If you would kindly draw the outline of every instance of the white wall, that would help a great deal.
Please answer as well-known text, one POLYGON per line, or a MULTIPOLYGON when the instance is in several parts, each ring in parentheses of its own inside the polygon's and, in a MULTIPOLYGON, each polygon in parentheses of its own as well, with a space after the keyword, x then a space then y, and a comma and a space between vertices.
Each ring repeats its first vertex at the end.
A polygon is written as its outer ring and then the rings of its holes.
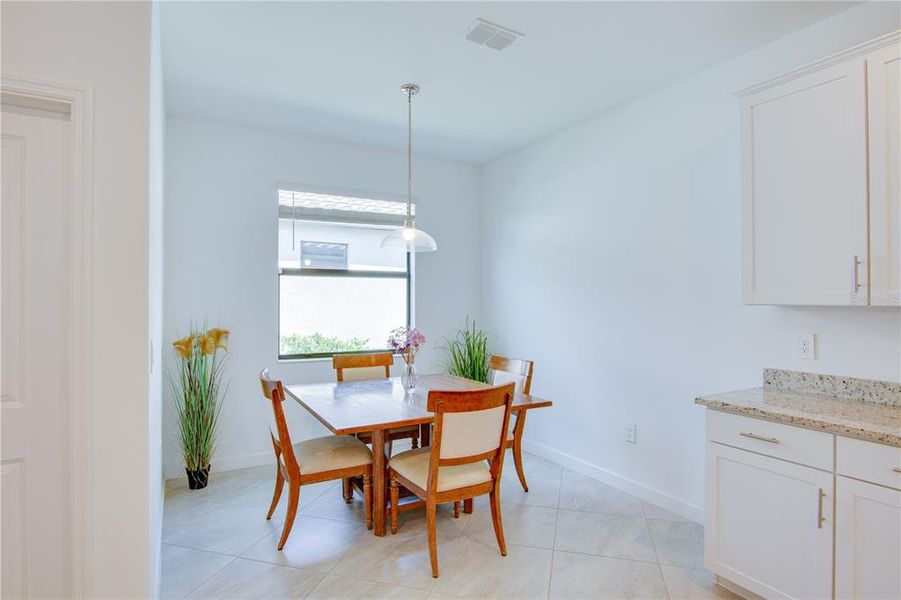
MULTIPOLYGON (((257 375, 265 367, 287 382, 332 380, 330 361, 277 362, 277 207, 275 192, 278 183, 296 183, 322 188, 402 198, 406 188, 406 155, 365 147, 227 126, 169 115, 166 142, 164 337, 167 345, 194 320, 230 327, 231 385, 222 413, 219 443, 213 462, 213 472, 273 461, 267 430, 266 405, 261 398, 257 375)), ((441 367, 440 340, 469 315, 478 318, 480 274, 478 170, 474 167, 417 157, 414 167, 417 224, 436 238, 440 251, 417 257, 416 322, 430 339, 419 361, 423 371, 441 367)), ((184 477, 170 411, 164 422, 165 465, 167 477, 184 477)), ((288 416, 296 437, 325 434, 324 430, 301 410, 290 405, 288 416)), ((163 354, 171 358, 168 346, 163 354)))
POLYGON ((3 71, 8 74, 87 87, 93 91, 93 142, 92 303, 91 356, 93 392, 87 418, 89 431, 86 483, 87 532, 84 597, 145 597, 153 593, 152 555, 158 533, 157 516, 151 517, 147 499, 160 488, 150 472, 157 446, 151 439, 154 402, 149 365, 151 305, 150 275, 149 126, 151 9, 148 2, 2 2, 3 71))
POLYGON ((733 91, 899 28, 899 6, 892 2, 857 7, 487 165, 483 172, 483 315, 499 339, 498 350, 537 361, 532 392, 555 400, 554 408, 531 416, 526 432, 530 448, 698 519, 702 515, 704 470, 704 413, 693 401, 695 395, 758 386, 766 366, 899 380, 901 310, 893 309, 744 307, 741 296, 739 103, 733 91), (818 361, 796 360, 793 355, 795 335, 816 332, 818 361), (638 444, 623 441, 626 422, 638 424, 638 444))

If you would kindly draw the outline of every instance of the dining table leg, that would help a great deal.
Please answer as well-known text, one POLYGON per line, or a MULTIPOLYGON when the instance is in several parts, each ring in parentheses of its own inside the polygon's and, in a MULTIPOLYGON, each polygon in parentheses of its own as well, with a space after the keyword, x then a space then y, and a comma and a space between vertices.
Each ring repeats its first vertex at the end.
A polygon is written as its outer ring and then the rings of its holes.
POLYGON ((373 482, 373 527, 375 535, 380 537, 385 535, 386 480, 386 463, 384 449, 385 431, 380 428, 372 432, 373 482))

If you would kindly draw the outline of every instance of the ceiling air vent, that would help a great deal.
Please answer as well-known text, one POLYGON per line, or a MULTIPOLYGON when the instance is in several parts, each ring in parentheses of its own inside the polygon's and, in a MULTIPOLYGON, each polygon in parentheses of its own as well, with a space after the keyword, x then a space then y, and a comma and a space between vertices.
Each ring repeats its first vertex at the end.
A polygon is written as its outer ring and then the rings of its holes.
POLYGON ((496 50, 502 50, 508 47, 517 39, 523 35, 522 34, 479 18, 474 21, 466 31, 465 35, 466 39, 480 45, 483 45, 496 50))

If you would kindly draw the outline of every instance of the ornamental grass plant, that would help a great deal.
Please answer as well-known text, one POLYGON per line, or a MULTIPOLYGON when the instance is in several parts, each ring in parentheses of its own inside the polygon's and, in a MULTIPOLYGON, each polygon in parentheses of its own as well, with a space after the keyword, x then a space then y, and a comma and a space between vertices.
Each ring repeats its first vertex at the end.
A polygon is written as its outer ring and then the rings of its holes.
POLYGON ((228 363, 227 346, 229 330, 221 328, 212 328, 205 331, 198 331, 193 328, 189 335, 172 343, 176 358, 175 373, 169 377, 178 423, 181 449, 191 488, 205 487, 216 440, 216 430, 221 407, 221 400, 227 390, 227 384, 223 383, 225 369, 228 363))
POLYGON ((481 382, 488 383, 488 363, 490 355, 488 349, 488 334, 477 327, 475 322, 467 317, 464 327, 456 331, 453 337, 446 339, 444 347, 447 357, 447 370, 451 374, 481 382))

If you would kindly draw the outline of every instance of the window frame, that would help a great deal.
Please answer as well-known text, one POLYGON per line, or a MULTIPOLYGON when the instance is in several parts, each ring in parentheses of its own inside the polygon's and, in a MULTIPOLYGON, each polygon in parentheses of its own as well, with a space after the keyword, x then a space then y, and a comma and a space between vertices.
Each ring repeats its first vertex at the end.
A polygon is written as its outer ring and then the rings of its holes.
POLYGON ((406 271, 355 270, 327 269, 277 268, 277 292, 276 301, 277 315, 276 330, 277 355, 279 361, 291 361, 328 358, 337 355, 364 354, 386 352, 393 352, 388 347, 355 351, 321 352, 316 353, 286 354, 281 354, 281 282, 283 276, 295 277, 370 278, 395 279, 406 279, 406 327, 411 328, 413 304, 413 274, 411 252, 406 252, 406 271))

